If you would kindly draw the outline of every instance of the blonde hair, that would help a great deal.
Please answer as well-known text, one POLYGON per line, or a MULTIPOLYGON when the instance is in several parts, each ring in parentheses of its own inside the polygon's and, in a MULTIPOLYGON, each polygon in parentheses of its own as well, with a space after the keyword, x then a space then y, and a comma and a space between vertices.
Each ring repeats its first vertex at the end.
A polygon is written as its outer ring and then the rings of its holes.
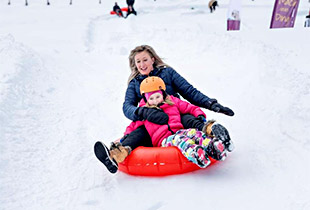
POLYGON ((128 85, 132 79, 134 79, 138 74, 139 76, 139 72, 135 64, 135 58, 136 54, 146 51, 150 56, 152 58, 154 58, 154 62, 153 66, 159 68, 157 67, 169 66, 163 62, 161 58, 160 58, 152 47, 147 45, 140 45, 142 46, 137 46, 136 48, 132 50, 129 56, 129 64, 131 71, 131 73, 128 80, 128 85))

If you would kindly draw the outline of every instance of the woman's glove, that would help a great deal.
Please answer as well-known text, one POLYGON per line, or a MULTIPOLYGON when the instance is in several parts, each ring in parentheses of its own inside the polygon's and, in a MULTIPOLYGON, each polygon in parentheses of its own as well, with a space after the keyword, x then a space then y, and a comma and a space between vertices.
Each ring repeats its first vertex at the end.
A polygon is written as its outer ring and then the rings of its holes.
POLYGON ((212 111, 222 113, 229 116, 233 116, 234 114, 234 113, 230 108, 222 106, 222 105, 216 102, 217 103, 213 103, 210 108, 212 111))
POLYGON ((168 123, 169 118, 167 114, 161 110, 156 108, 138 107, 135 112, 139 117, 142 120, 148 120, 148 121, 156 124, 163 125, 168 123))

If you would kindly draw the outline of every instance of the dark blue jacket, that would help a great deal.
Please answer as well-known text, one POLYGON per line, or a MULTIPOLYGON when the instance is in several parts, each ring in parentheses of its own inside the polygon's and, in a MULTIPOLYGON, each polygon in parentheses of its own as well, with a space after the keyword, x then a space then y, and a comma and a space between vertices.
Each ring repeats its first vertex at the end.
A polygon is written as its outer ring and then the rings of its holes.
MULTIPOLYGON (((170 95, 180 98, 180 94, 184 99, 197 106, 209 109, 213 103, 218 102, 214 99, 211 99, 199 91, 190 84, 180 75, 173 69, 169 67, 163 67, 159 68, 155 68, 152 72, 150 72, 149 76, 157 76, 163 79, 165 83, 166 87, 166 92, 170 95)), ((128 86, 126 91, 125 100, 123 104, 123 111, 126 117, 134 121, 141 120, 135 113, 138 104, 142 98, 140 91, 140 83, 148 76, 142 75, 138 75, 137 77, 131 80, 128 86)))

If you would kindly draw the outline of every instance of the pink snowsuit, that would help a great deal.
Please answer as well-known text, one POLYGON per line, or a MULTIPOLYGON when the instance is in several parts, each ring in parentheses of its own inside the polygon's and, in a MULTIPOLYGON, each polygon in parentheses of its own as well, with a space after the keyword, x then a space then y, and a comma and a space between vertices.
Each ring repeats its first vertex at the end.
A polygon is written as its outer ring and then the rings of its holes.
MULTIPOLYGON (((142 121, 136 121, 131 123, 126 129, 124 135, 128 134, 142 125, 145 126, 151 138, 153 146, 160 147, 163 140, 169 136, 173 134, 179 130, 184 128, 181 122, 181 114, 190 114, 196 117, 200 115, 206 116, 204 112, 200 108, 185 101, 180 100, 180 99, 173 96, 167 96, 175 105, 164 104, 159 107, 169 116, 168 124, 164 125, 155 124, 146 120, 142 121)), ((144 106, 145 103, 142 99, 139 106, 144 106)))

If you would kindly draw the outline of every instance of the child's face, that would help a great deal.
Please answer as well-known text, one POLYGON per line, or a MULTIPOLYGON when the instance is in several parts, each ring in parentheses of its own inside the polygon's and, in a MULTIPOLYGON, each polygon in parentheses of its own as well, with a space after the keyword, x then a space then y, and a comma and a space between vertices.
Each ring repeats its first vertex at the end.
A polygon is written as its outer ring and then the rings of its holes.
POLYGON ((164 101, 163 99, 163 95, 160 93, 158 92, 153 94, 149 97, 148 101, 149 105, 153 105, 156 106, 164 101))

